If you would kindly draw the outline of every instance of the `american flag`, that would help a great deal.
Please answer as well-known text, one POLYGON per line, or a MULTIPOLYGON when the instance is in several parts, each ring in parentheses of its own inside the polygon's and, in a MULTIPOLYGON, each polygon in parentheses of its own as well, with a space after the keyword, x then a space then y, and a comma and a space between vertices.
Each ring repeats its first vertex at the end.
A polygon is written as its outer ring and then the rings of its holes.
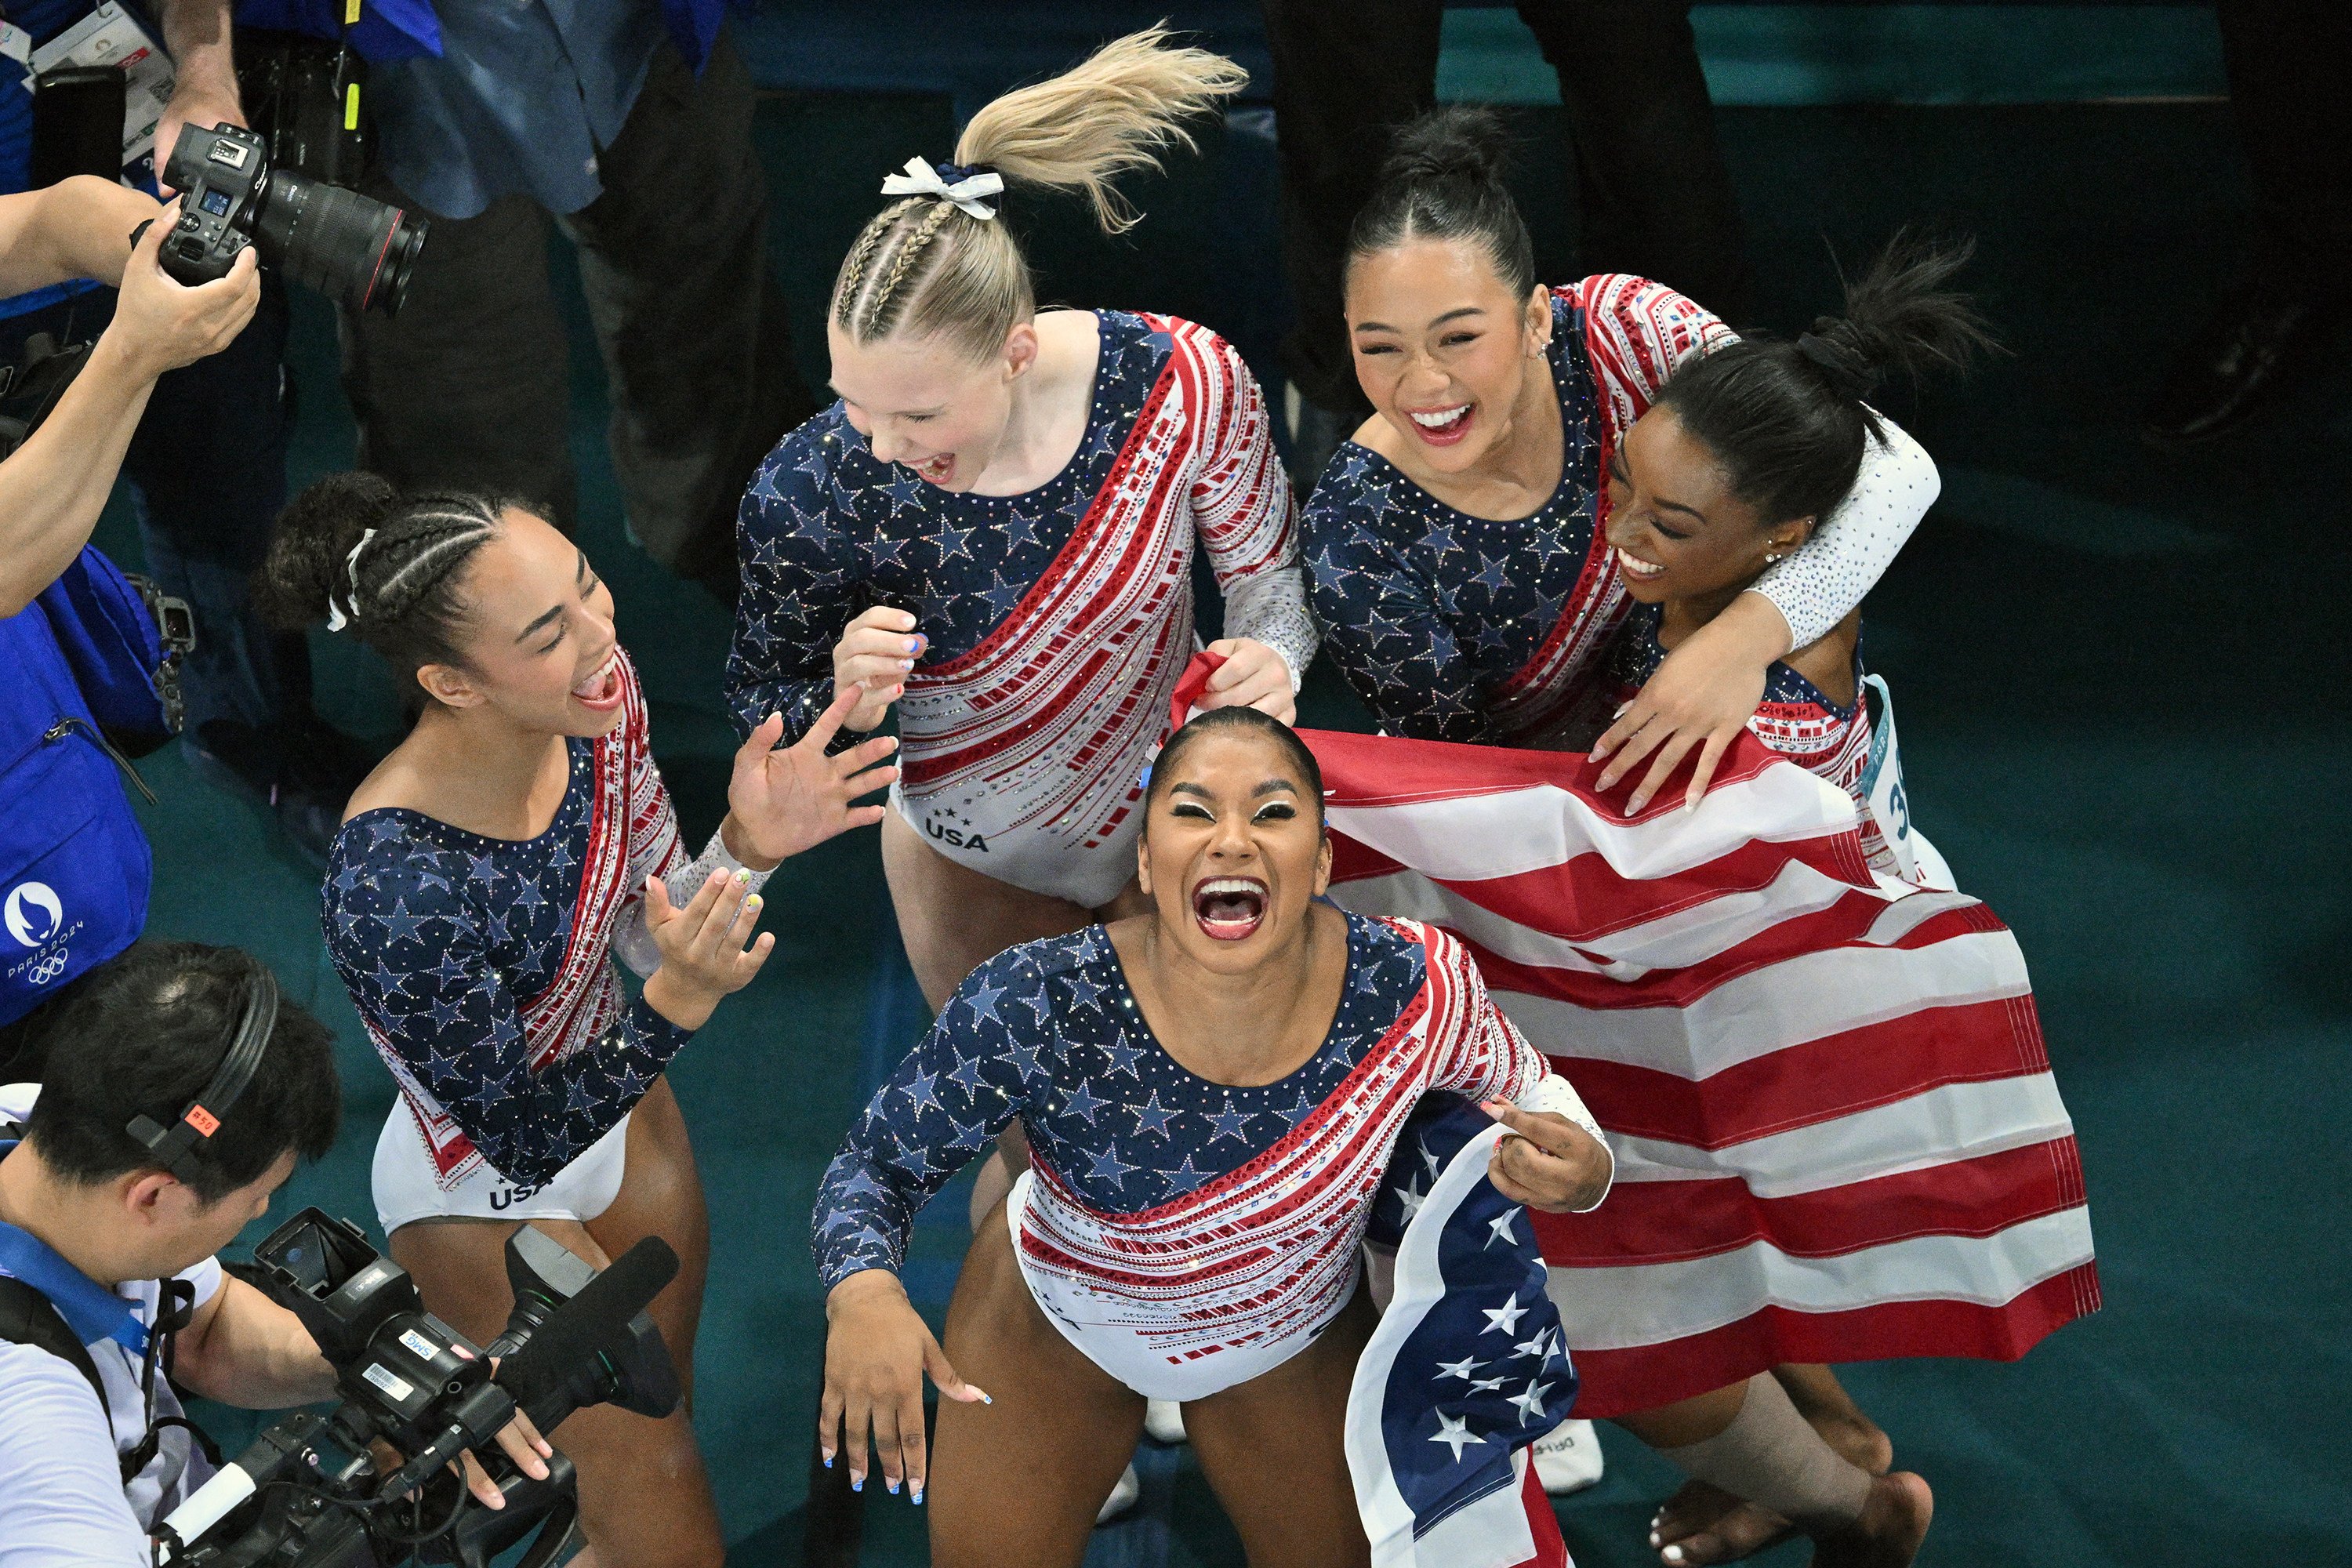
POLYGON ((1374 1568, 1566 1568, 1569 1554, 1531 1460, 1530 1446, 1565 1418, 1578 1391, 1528 1209, 1507 1199, 1487 1179, 1489 1153, 1505 1131, 1465 1100, 1442 1093, 1425 1098, 1402 1133, 1367 1232, 1377 1276, 1386 1275, 1389 1300, 1356 1370, 1348 1407, 1346 1449, 1374 1568))
POLYGON ((1599 1417, 1653 1407, 1740 1380, 1774 1364, 1937 1355, 2011 1360, 2100 1300, 2078 1149, 2051 1071, 2021 953, 2010 931, 1977 900, 1874 879, 1863 858, 1850 797, 1743 734, 1696 811, 1672 788, 1633 819, 1591 787, 1600 771, 1582 755, 1305 731, 1325 773, 1335 855, 1332 897, 1349 910, 1408 916, 1451 929, 1469 946, 1498 1005, 1553 1060, 1612 1139, 1615 1190, 1592 1215, 1541 1215, 1535 1226, 1583 1389, 1577 1414, 1599 1417))

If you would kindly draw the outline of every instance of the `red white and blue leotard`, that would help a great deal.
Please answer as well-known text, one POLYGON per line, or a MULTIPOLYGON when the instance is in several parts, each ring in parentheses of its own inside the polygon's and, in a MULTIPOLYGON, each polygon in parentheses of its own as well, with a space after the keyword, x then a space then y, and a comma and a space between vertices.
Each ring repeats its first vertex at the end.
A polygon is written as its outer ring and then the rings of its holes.
MULTIPOLYGON (((814 1246, 826 1289, 857 1269, 898 1268, 916 1212, 1015 1118, 1027 1131, 1033 1163, 1010 1207, 1016 1253, 1031 1290, 1057 1328, 1113 1376, 1151 1397, 1197 1398, 1278 1365, 1322 1328, 1349 1300, 1371 1200, 1405 1121, 1424 1094, 1447 1090, 1475 1099, 1529 1100, 1547 1080, 1547 1063, 1495 1008, 1461 943, 1433 926, 1348 915, 1349 971, 1326 1042, 1306 1065, 1274 1085, 1238 1089, 1198 1079, 1165 1053, 1142 1018, 1103 927, 1013 947, 971 974, 856 1123, 825 1174, 815 1212, 814 1246)), ((1582 1119, 1581 1105, 1545 1104, 1582 1119)))
MULTIPOLYGON (((1475 517, 1443 503, 1380 456, 1354 442, 1344 444, 1307 504, 1302 521, 1313 608, 1327 635, 1326 649, 1387 731, 1418 738, 1522 746, 1559 743, 1562 721, 1589 700, 1627 601, 1606 532, 1605 478, 1612 452, 1678 363, 1733 340, 1729 329, 1695 303, 1655 282, 1622 275, 1598 275, 1555 292, 1549 363, 1562 413, 1563 471, 1553 494, 1528 517, 1499 521, 1475 517)), ((1885 443, 1869 446, 1854 487, 1807 542, 1755 584, 1783 612, 1798 647, 1815 641, 1858 604, 1934 500, 1939 487, 1932 460, 1904 431, 1885 421, 1885 443)))
MULTIPOLYGON (((622 654, 623 721, 601 739, 571 739, 568 788, 548 829, 530 841, 485 837, 404 807, 366 810, 344 824, 332 846, 321 913, 328 949, 369 1037, 402 1090, 378 1152, 374 1184, 387 1229, 428 1212, 469 1213, 479 1207, 520 1219, 560 1210, 522 1206, 593 1151, 600 1151, 596 1185, 607 1202, 619 1179, 617 1131, 637 1101, 691 1036, 622 989, 614 952, 646 973, 659 958, 642 931, 643 886, 649 873, 671 879, 688 867, 671 804, 650 752, 646 707, 632 664, 622 654)), ((550 1199, 578 1205, 578 1193, 550 1199)))
MULTIPOLYGON (((1864 674, 1858 638, 1852 666, 1855 698, 1840 705, 1787 663, 1776 662, 1768 668, 1764 698, 1746 727, 1772 751, 1823 778, 1854 798, 1860 813, 1863 849, 1875 870, 1890 871, 1893 862, 1869 807, 1864 784, 1871 754, 1872 721, 1863 693, 1864 674)), ((1619 633, 1610 657, 1608 689, 1601 706, 1611 710, 1638 692, 1666 658, 1658 637, 1663 610, 1656 605, 1635 605, 1619 633)))
POLYGON ((1257 385, 1233 349, 1206 330, 1176 318, 1098 311, 1099 354, 1086 431, 1073 462, 1044 487, 1012 498, 947 492, 875 458, 837 405, 786 437, 754 477, 740 516, 742 591, 727 675, 729 705, 743 731, 781 710, 790 741, 821 712, 833 695, 831 650, 850 619, 877 603, 910 610, 929 644, 898 705, 903 775, 893 804, 942 853, 1001 880, 1095 908, 1108 903, 1132 875, 1139 773, 1163 732, 1169 696, 1196 647, 1191 571, 1196 536, 1225 597, 1225 633, 1274 646, 1299 679, 1318 645, 1297 562, 1295 510, 1257 385))

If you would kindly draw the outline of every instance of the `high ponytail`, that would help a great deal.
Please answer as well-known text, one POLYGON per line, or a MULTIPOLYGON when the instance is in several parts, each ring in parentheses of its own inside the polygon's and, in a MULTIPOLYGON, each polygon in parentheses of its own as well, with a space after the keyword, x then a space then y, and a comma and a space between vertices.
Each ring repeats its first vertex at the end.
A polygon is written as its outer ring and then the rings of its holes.
POLYGON ((1711 450, 1737 494, 1768 528, 1797 519, 1823 517, 1845 498, 1860 471, 1867 439, 1883 435, 1880 419, 1864 402, 1892 375, 1916 380, 1933 371, 1965 371, 1977 356, 2000 347, 1969 297, 1946 287, 1974 252, 1972 240, 1939 246, 1899 233, 1864 275, 1847 285, 1843 316, 1820 318, 1793 342, 1747 336, 1679 367, 1662 387, 1655 405, 1673 410, 1685 429, 1711 450))
POLYGON ((265 562, 254 577, 254 601, 268 623, 289 632, 320 623, 349 630, 406 677, 426 663, 460 665, 466 608, 458 591, 465 566, 500 529, 502 514, 509 505, 536 512, 539 509, 495 496, 470 494, 403 496, 379 475, 348 471, 307 486, 278 515, 265 562))
MULTIPOLYGON (((1171 145, 1194 146, 1187 121, 1211 110, 1246 83, 1246 72, 1229 59, 1206 50, 1172 45, 1167 29, 1154 26, 1113 41, 1064 75, 1005 94, 984 106, 966 125, 942 178, 993 172, 1009 185, 1083 193, 1105 233, 1123 233, 1139 219, 1113 182, 1124 173, 1159 165, 1160 153, 1171 145)), ((901 332, 941 338, 978 358, 993 355, 1013 326, 1034 313, 1034 288, 1025 258, 1001 218, 978 216, 950 201, 919 195, 888 206, 862 230, 837 275, 829 312, 833 325, 861 344, 901 332)))
POLYGON ((1349 240, 1348 264, 1416 238, 1465 241, 1481 248, 1514 298, 1528 297, 1537 282, 1532 244, 1521 215, 1506 184, 1509 136, 1501 119, 1491 110, 1454 106, 1431 110, 1402 125, 1395 132, 1371 196, 1354 219, 1349 240))

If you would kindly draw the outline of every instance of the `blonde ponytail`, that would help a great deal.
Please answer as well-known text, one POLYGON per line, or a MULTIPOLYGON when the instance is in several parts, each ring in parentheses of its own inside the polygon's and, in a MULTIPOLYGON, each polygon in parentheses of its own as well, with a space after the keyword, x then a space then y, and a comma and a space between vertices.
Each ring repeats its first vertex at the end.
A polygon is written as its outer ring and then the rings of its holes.
MULTIPOLYGON (((1131 229, 1139 216, 1113 184, 1123 173, 1156 166, 1170 145, 1195 146, 1187 121, 1213 110, 1246 82, 1246 73, 1232 61, 1207 50, 1172 45, 1167 28, 1155 26, 1116 40, 1059 77, 1004 95, 983 107, 967 125, 955 148, 956 164, 996 171, 1007 184, 1083 192, 1106 234, 1131 229)), ((853 342, 868 342, 899 332, 940 336, 978 358, 994 354, 1013 325, 1034 314, 1034 290, 1026 261, 1002 220, 977 217, 945 200, 919 196, 893 204, 867 225, 845 258, 834 293, 830 318, 853 342)))

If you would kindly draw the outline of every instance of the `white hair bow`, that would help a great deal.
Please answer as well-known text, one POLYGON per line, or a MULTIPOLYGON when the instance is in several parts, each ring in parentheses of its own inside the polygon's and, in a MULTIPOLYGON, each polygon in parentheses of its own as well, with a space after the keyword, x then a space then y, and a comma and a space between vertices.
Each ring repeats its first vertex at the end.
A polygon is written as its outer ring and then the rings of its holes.
POLYGON ((884 195, 925 196, 951 203, 966 215, 984 222, 997 216, 995 208, 982 198, 997 195, 1005 188, 1002 175, 992 171, 971 174, 950 184, 938 170, 919 157, 909 158, 902 173, 887 176, 880 189, 884 195))
MULTIPOLYGON (((377 531, 371 528, 363 531, 362 538, 346 556, 346 574, 349 584, 349 597, 355 614, 358 591, 358 566, 360 555, 377 531)), ((327 629, 331 632, 339 632, 347 626, 349 620, 331 591, 329 595, 327 629)))

